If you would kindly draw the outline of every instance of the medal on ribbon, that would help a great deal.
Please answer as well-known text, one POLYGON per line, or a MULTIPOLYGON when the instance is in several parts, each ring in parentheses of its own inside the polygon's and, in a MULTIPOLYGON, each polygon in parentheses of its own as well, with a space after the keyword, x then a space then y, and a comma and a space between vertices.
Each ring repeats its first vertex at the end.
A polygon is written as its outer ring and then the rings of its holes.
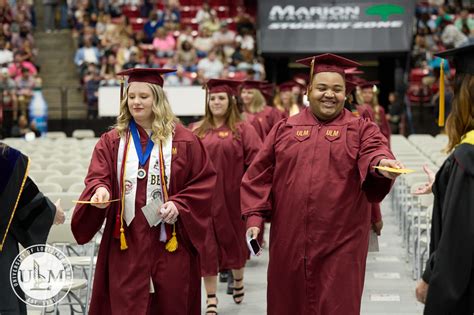
POLYGON ((139 167, 137 175, 137 179, 143 179, 146 177, 147 173, 144 167, 151 154, 154 144, 151 138, 152 133, 148 139, 144 154, 141 148, 140 138, 139 133, 134 120, 130 120, 130 129, 138 158, 139 162, 139 167))

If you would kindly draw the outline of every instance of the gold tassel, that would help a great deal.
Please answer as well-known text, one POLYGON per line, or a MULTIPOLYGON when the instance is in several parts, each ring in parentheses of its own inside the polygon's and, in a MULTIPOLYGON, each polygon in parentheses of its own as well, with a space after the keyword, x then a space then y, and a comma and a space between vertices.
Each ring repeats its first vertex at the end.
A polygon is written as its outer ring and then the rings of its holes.
POLYGON ((315 59, 313 56, 310 66, 310 75, 309 84, 307 88, 307 94, 309 98, 309 96, 310 90, 312 89, 312 85, 313 79, 314 69, 315 59))
POLYGON ((175 224, 173 224, 173 231, 172 236, 168 242, 167 241, 166 247, 165 247, 168 252, 173 252, 177 250, 178 246, 178 244, 175 229, 175 224))
POLYGON ((121 228, 120 231, 120 249, 123 250, 129 249, 128 248, 124 232, 124 228, 121 228))
POLYGON ((124 98, 123 91, 124 93, 124 83, 125 81, 123 75, 122 78, 120 80, 120 105, 121 105, 124 98))
POLYGON ((438 125, 439 127, 443 127, 445 122, 445 89, 444 68, 444 59, 442 59, 441 62, 440 68, 439 89, 439 110, 438 125))

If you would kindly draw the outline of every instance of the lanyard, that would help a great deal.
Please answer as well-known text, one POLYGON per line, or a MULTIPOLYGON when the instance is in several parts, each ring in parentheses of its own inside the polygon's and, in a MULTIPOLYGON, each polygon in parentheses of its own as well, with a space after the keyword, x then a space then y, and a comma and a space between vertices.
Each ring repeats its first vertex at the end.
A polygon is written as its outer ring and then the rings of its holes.
POLYGON ((135 123, 133 119, 130 122, 130 129, 135 147, 137 155, 139 160, 139 164, 140 166, 144 166, 149 158, 153 148, 154 144, 151 138, 151 134, 148 140, 147 145, 145 151, 145 153, 143 153, 141 146, 139 133, 135 123))

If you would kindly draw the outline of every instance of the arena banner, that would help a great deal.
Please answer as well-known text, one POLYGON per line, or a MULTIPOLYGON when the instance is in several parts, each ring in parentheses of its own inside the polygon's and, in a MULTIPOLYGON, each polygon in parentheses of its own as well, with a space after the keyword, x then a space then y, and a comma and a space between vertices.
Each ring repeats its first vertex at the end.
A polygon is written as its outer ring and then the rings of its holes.
POLYGON ((312 0, 267 0, 258 2, 258 39, 261 52, 266 53, 314 53, 323 52, 346 53, 370 53, 399 52, 410 51, 411 45, 416 1, 410 0, 388 0, 384 1, 364 0, 354 1, 346 0, 330 1, 312 0))

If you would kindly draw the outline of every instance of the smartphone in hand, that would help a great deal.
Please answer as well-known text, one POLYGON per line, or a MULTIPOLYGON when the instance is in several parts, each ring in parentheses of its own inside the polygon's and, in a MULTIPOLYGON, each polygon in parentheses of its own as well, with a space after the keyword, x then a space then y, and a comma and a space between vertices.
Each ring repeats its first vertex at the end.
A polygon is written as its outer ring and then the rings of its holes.
POLYGON ((252 238, 248 238, 247 240, 247 244, 252 256, 259 256, 261 253, 262 249, 260 245, 257 240, 252 238))

